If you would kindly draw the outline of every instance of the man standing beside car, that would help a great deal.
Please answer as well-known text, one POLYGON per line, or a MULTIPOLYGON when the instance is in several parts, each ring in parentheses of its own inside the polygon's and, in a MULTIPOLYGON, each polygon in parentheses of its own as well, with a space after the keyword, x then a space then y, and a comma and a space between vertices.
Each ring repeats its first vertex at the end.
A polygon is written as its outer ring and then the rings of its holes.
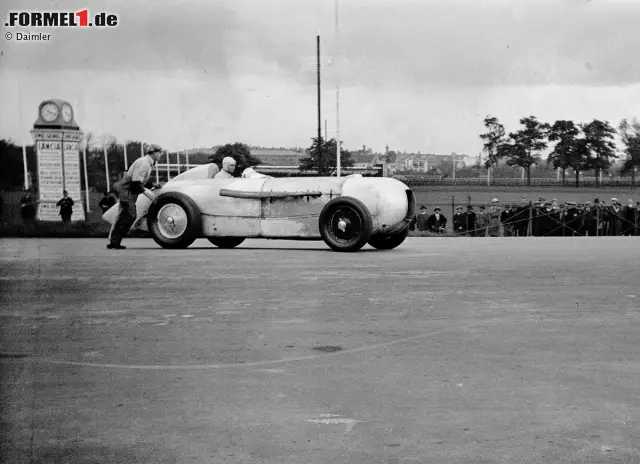
POLYGON ((136 201, 139 194, 143 194, 153 201, 155 201, 155 195, 145 187, 153 172, 155 164, 163 154, 161 147, 157 145, 149 145, 146 156, 138 159, 130 166, 128 171, 124 175, 120 184, 119 199, 119 206, 116 220, 112 226, 107 247, 109 249, 127 249, 121 244, 122 238, 126 235, 136 218, 136 201))

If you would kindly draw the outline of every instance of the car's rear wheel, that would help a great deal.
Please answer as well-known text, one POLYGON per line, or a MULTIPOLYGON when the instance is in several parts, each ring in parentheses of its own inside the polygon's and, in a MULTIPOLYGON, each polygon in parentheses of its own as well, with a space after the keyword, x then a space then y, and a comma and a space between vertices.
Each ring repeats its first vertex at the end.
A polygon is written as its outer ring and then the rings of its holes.
POLYGON ((350 197, 339 197, 328 202, 322 210, 319 219, 319 228, 321 236, 325 243, 335 251, 348 252, 357 251, 363 247, 371 237, 373 226, 373 221, 371 215, 365 205, 357 199, 350 197))
POLYGON ((379 234, 373 235, 369 241, 369 245, 377 249, 382 250, 390 250, 395 248, 402 244, 408 235, 409 231, 408 226, 404 231, 395 234, 389 235, 385 235, 379 234))
POLYGON ((208 239, 210 243, 219 248, 228 249, 234 248, 238 246, 245 241, 245 237, 209 237, 208 239))
POLYGON ((151 204, 147 216, 147 224, 154 241, 164 248, 171 249, 188 248, 198 237, 202 231, 202 219, 199 209, 193 200, 186 195, 178 192, 169 192, 159 195, 156 202, 151 204))

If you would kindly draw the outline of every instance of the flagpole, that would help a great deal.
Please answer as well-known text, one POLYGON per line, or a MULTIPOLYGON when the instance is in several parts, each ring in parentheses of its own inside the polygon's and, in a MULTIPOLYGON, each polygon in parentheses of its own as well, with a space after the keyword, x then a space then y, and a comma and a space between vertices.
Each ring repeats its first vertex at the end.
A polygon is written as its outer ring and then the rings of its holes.
POLYGON ((337 49, 336 64, 334 64, 334 70, 336 78, 336 147, 337 169, 337 177, 341 177, 341 159, 340 136, 340 131, 339 126, 340 122, 339 115, 339 107, 340 85, 339 72, 337 69, 337 62, 339 61, 340 53, 339 24, 339 19, 338 15, 339 9, 338 0, 335 0, 335 28, 337 49))
POLYGON ((87 212, 91 212, 90 207, 89 186, 88 182, 87 159, 87 143, 86 139, 83 145, 83 163, 85 182, 85 188, 86 206, 87 212))
POLYGON ((110 185, 109 170, 108 163, 107 148, 106 139, 103 143, 104 158, 105 164, 106 183, 107 185, 107 192, 110 192, 110 185))
MULTIPOLYGON (((28 172, 27 160, 26 147, 23 140, 22 145, 23 160, 24 190, 27 190, 29 187, 28 172)), ((19 124, 21 131, 23 126, 23 112, 21 104, 21 90, 20 81, 16 79, 17 88, 17 92, 19 112, 19 124)), ((34 145, 34 147, 37 153, 37 145, 34 145)))
POLYGON ((124 146, 124 157, 125 171, 129 170, 128 169, 127 149, 127 142, 125 139, 124 146))

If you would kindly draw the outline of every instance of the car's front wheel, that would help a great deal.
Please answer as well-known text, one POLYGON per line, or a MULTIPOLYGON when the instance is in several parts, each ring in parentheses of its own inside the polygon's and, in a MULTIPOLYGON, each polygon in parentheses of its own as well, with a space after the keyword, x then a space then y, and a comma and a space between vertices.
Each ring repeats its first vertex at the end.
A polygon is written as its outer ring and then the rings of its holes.
POLYGON ((199 237, 202 231, 202 219, 199 209, 193 200, 186 195, 178 192, 167 192, 158 196, 156 202, 152 203, 147 214, 147 224, 154 241, 164 248, 173 249, 187 248, 199 237))
POLYGON ((408 226, 404 231, 395 234, 389 235, 380 235, 382 234, 373 235, 369 241, 369 245, 377 249, 382 250, 390 250, 395 248, 402 244, 408 235, 409 231, 408 226))
POLYGON ((371 237, 373 226, 373 221, 370 213, 365 205, 357 199, 350 197, 339 197, 328 202, 321 211, 319 219, 319 228, 321 236, 325 243, 335 251, 348 252, 357 251, 363 247, 371 237))
POLYGON ((215 246, 219 248, 228 249, 234 248, 238 246, 245 241, 245 237, 208 237, 209 242, 215 246))

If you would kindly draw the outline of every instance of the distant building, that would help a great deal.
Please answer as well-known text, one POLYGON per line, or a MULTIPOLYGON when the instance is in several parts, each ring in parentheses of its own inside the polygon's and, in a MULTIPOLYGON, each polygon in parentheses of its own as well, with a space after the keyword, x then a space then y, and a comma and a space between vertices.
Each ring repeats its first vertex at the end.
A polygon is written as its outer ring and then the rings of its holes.
POLYGON ((266 148, 257 148, 251 147, 251 154, 262 161, 263 164, 273 166, 299 166, 301 158, 306 158, 308 155, 303 150, 299 149, 266 148))

